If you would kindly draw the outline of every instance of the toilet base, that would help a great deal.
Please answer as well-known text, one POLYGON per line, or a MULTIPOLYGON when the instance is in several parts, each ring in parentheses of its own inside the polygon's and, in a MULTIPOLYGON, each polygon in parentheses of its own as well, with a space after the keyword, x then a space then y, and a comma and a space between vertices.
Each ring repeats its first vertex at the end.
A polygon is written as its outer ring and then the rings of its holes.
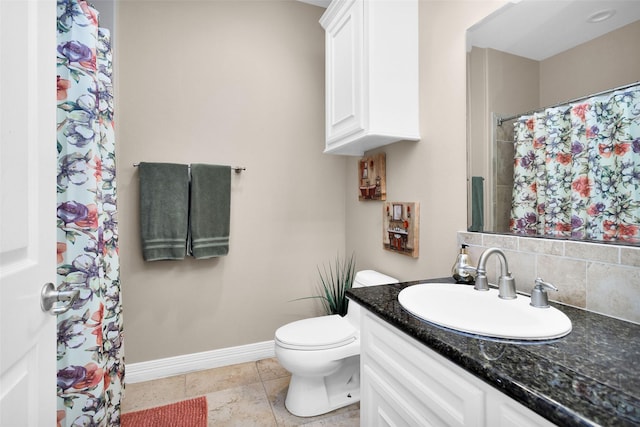
POLYGON ((360 387, 359 356, 353 356, 346 359, 336 372, 326 377, 303 377, 292 374, 285 402, 286 409, 294 415, 302 417, 309 417, 323 414, 360 401, 360 387))

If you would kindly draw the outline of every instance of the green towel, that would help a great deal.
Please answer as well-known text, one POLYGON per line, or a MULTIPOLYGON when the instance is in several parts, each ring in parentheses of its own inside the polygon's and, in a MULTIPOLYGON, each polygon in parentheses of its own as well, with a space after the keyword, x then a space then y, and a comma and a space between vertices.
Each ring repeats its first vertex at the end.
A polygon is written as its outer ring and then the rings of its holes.
POLYGON ((231 166, 198 164, 191 164, 191 171, 190 231, 190 240, 191 254, 198 259, 202 259, 227 255, 229 250, 231 166))
POLYGON ((188 231, 189 181, 188 165, 164 163, 140 163, 139 168, 140 192, 140 219, 143 256, 145 261, 168 260, 178 260, 185 258, 188 231))
POLYGON ((484 177, 472 176, 471 191, 472 223, 468 231, 483 232, 484 220, 483 218, 484 212, 483 187, 484 177))

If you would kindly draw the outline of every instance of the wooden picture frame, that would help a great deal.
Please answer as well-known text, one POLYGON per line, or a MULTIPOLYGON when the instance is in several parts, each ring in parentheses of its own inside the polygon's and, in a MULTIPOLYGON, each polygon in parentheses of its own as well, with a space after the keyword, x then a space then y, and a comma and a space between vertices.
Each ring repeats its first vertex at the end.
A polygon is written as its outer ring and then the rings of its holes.
POLYGON ((386 200, 386 153, 379 153, 371 156, 364 157, 358 160, 358 196, 360 201, 377 200, 383 201, 386 200))
POLYGON ((383 249, 416 258, 419 256, 419 202, 384 202, 383 207, 383 249))

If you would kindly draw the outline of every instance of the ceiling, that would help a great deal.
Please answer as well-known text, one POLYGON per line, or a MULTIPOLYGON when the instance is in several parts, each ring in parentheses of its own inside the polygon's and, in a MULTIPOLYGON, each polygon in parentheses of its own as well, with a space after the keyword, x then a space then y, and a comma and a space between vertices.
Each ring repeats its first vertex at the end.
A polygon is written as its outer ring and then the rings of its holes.
MULTIPOLYGON (((513 0, 468 30, 468 46, 489 47, 505 52, 537 60, 542 60, 600 36, 630 23, 640 20, 640 0, 513 0), (596 22, 589 22, 588 18, 594 17, 596 21, 607 11, 612 11, 613 15, 608 19, 596 22)), ((300 1, 325 8, 330 4, 331 0, 298 0, 300 1)))
POLYGON ((600 36, 630 23, 640 20, 640 1, 636 0, 563 0, 559 1, 539 0, 524 0, 509 3, 468 30, 468 46, 489 47, 505 52, 537 60, 542 60, 600 36), (609 19, 599 20, 608 13, 614 13, 609 19), (590 17, 596 22, 589 22, 590 17))

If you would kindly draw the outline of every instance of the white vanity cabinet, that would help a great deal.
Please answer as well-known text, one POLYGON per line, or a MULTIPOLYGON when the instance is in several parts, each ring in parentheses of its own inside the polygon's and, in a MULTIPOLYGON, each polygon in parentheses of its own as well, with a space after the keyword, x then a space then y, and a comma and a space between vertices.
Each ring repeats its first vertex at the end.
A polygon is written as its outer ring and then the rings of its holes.
POLYGON ((485 383, 404 333, 382 321, 365 310, 361 310, 361 426, 474 426, 501 427, 554 426, 549 421, 485 383))
POLYGON ((368 150, 401 140, 419 140, 418 94, 418 0, 333 0, 320 20, 325 32, 326 68, 326 153, 361 156, 368 150))

